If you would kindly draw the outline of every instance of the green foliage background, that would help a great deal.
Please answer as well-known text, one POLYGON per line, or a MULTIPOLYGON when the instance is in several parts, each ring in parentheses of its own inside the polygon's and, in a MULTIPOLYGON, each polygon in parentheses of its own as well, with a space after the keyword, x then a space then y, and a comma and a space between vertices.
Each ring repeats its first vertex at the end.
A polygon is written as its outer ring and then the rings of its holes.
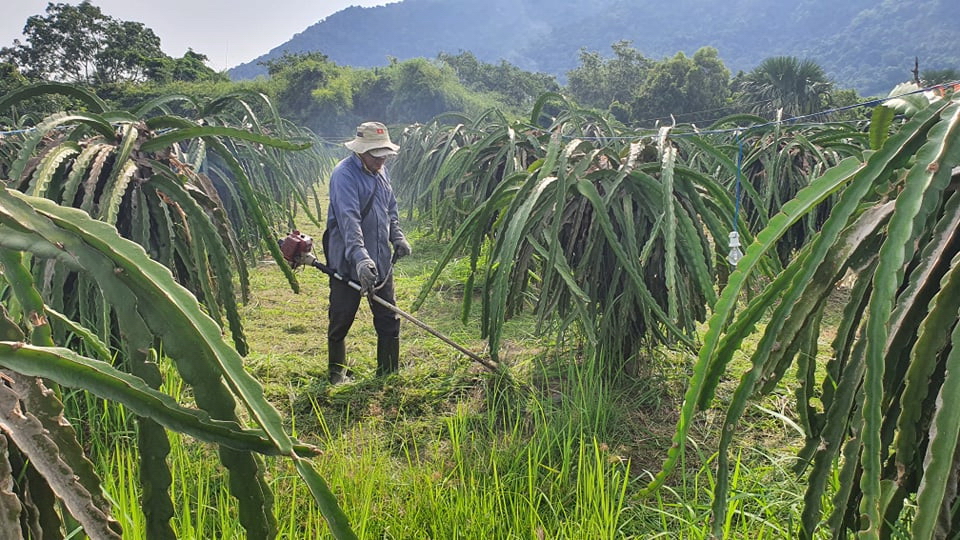
POLYGON ((721 4, 707 0, 680 0, 676 2, 601 0, 586 3, 573 0, 451 0, 439 3, 429 0, 407 0, 375 8, 350 8, 331 15, 261 57, 229 71, 234 79, 249 79, 265 72, 259 62, 276 58, 282 50, 299 53, 321 51, 339 64, 370 68, 386 64, 388 58, 407 59, 470 51, 483 62, 497 63, 504 59, 526 71, 546 73, 562 80, 577 66, 577 55, 583 49, 609 56, 611 44, 625 39, 650 59, 663 60, 681 51, 689 57, 704 46, 715 47, 731 72, 748 71, 770 56, 798 56, 816 61, 839 86, 856 89, 862 95, 883 95, 897 84, 910 80, 914 59, 919 56, 921 69, 956 69, 960 62, 955 44, 960 40, 955 22, 960 19, 960 7, 951 0, 903 0, 898 2, 806 0, 800 2, 784 0, 732 0, 721 4), (367 38, 369 28, 378 28, 379 39, 372 42, 367 38))
MULTIPOLYGON (((248 538, 269 538, 276 534, 273 498, 264 476, 261 454, 286 456, 312 493, 335 536, 354 535, 333 494, 306 459, 317 450, 290 437, 278 413, 239 357, 247 351, 237 300, 247 297, 247 264, 268 251, 295 292, 298 278, 281 258, 275 239, 298 224, 322 227, 322 206, 317 186, 339 154, 329 150, 370 114, 393 125, 403 149, 393 170, 398 192, 409 220, 447 244, 419 298, 428 296, 451 263, 464 272, 462 320, 474 317, 496 358, 503 347, 506 323, 525 310, 534 313, 539 337, 555 330, 556 360, 572 379, 587 373, 599 391, 648 368, 650 357, 677 349, 698 354, 663 469, 638 496, 654 495, 683 460, 691 424, 699 412, 722 408, 725 416, 717 452, 711 530, 721 538, 729 529, 738 463, 729 455, 735 432, 751 399, 776 391, 795 366, 798 426, 805 436, 796 472, 807 475, 808 485, 797 535, 814 538, 825 518, 833 534, 884 538, 907 526, 918 539, 951 531, 960 519, 954 509, 959 425, 952 413, 957 381, 955 297, 959 107, 950 89, 901 88, 868 114, 859 106, 826 119, 823 109, 857 102, 856 92, 837 90, 818 65, 786 55, 771 58, 733 79, 714 48, 648 60, 626 42, 614 43, 614 59, 583 51, 567 88, 550 77, 478 61, 472 52, 391 62, 366 70, 338 65, 321 53, 287 55, 268 64, 271 78, 233 85, 213 76, 201 81, 83 79, 99 92, 57 82, 29 82, 51 74, 27 69, 34 60, 13 54, 20 65, 4 64, 3 87, 13 91, 0 99, 0 361, 11 370, 0 397, 11 409, 27 402, 37 423, 0 415, 14 454, 32 462, 39 476, 30 480, 51 496, 35 500, 30 490, 1 486, 5 499, 21 501, 47 513, 44 522, 30 531, 59 527, 58 503, 89 530, 111 539, 119 534, 107 502, 91 496, 100 482, 68 427, 38 448, 29 435, 41 432, 61 410, 58 399, 24 378, 42 376, 127 405, 138 414, 144 513, 154 538, 172 537, 167 430, 181 431, 217 445, 248 538), (831 361, 820 367, 818 338, 835 285, 852 273, 853 287, 831 348, 831 361), (160 391, 163 362, 192 389, 195 403, 179 405, 160 391), (717 391, 733 366, 733 355, 749 343, 750 364, 730 396, 718 403, 717 391), (84 480, 83 490, 57 481, 54 469, 44 467, 63 455, 84 480), (738 228, 748 249, 735 266, 726 260, 725 234, 738 228), (784 115, 845 122, 782 123, 784 115)), ((593 524, 609 533, 618 530, 617 510, 593 524)), ((35 471, 15 458, 2 473, 35 471)), ((611 469, 621 494, 627 484, 617 467, 611 469)), ((184 58, 196 69, 202 56, 184 58)), ((578 446, 600 454, 600 444, 578 446)))

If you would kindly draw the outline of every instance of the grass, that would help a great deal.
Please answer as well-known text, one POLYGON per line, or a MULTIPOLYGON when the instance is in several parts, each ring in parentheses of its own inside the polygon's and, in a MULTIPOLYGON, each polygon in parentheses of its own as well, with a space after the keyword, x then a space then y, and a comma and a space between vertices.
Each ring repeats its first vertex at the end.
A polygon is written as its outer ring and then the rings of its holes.
MULTIPOLYGON (((245 365, 264 385, 266 394, 288 420, 294 435, 323 449, 315 464, 338 498, 360 539, 709 538, 714 455, 711 450, 720 413, 708 410, 699 417, 682 468, 655 497, 644 499, 636 495, 658 468, 670 442, 690 359, 665 350, 651 357, 639 376, 610 379, 599 366, 604 364, 577 351, 554 348, 549 338, 537 338, 531 320, 521 317, 509 324, 504 354, 515 381, 491 374, 436 338, 410 324, 402 325, 401 372, 386 378, 375 378, 375 335, 365 302, 348 337, 348 357, 358 377, 354 383, 332 387, 326 381, 326 336, 327 276, 307 267, 298 274, 303 292, 293 294, 274 265, 263 263, 252 270, 252 298, 242 311, 252 351, 245 365)), ((799 440, 789 423, 786 391, 782 400, 771 398, 744 419, 729 514, 723 517, 729 538, 789 538, 800 511, 802 487, 790 471, 792 453, 799 440)), ((174 526, 179 538, 244 538, 214 448, 172 435, 173 453, 170 459, 178 514, 174 526)), ((113 437, 89 441, 128 537, 141 537, 143 519, 137 507, 136 456, 122 443, 130 425, 120 409, 110 408, 113 437)), ((274 489, 280 539, 329 538, 329 533, 305 486, 284 460, 267 459, 268 477, 274 489)), ((473 351, 484 352, 476 320, 460 321, 461 269, 455 261, 415 316, 473 351)), ((414 254, 395 268, 401 310, 414 299, 444 247, 433 239, 413 235, 414 254)))

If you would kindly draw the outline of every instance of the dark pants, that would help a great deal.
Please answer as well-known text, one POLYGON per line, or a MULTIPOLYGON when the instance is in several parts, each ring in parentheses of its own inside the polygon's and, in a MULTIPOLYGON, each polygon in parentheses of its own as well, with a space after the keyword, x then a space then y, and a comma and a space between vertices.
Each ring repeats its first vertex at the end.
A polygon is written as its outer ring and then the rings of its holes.
MULTIPOLYGON (((335 342, 342 342, 347 335, 355 319, 361 299, 360 293, 342 281, 331 277, 330 286, 328 340, 335 342)), ((399 338, 400 318, 398 314, 372 300, 368 299, 373 318, 374 327, 379 338, 399 338)), ((392 274, 385 281, 382 287, 376 291, 376 295, 391 304, 395 306, 395 292, 392 274)))

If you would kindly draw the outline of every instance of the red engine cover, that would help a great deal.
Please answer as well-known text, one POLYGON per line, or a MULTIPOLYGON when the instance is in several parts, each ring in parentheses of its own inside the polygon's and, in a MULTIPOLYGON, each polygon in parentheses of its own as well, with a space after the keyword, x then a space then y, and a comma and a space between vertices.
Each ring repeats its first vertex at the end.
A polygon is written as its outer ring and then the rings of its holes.
POLYGON ((290 263, 296 263, 300 255, 311 252, 313 248, 313 242, 311 237, 301 234, 299 230, 294 230, 281 242, 280 247, 282 253, 285 259, 290 263))

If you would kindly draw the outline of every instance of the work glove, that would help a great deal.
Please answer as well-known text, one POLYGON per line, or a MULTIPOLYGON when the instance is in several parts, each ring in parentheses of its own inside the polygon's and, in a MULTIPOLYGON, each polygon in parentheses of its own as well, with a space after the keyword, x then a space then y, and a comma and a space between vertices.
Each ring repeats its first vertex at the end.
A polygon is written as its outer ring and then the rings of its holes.
POLYGON ((369 294, 374 290, 378 277, 378 273, 376 265, 371 259, 364 259, 357 265, 356 270, 361 288, 360 290, 361 294, 369 294))
POLYGON ((411 246, 407 240, 403 237, 400 237, 399 239, 393 242, 394 254, 394 259, 396 260, 411 254, 412 250, 411 246))

